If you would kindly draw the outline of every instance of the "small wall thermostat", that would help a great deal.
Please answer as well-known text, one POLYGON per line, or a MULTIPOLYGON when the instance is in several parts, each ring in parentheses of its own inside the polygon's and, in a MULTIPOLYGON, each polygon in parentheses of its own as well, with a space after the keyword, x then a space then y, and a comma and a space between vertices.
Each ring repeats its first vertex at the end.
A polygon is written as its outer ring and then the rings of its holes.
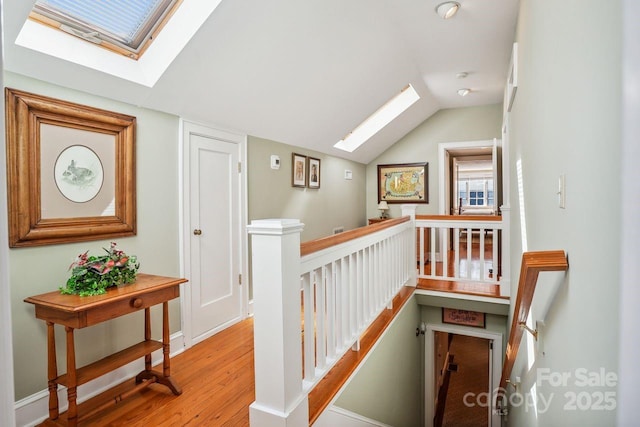
POLYGON ((271 155, 271 160, 270 165, 271 163, 271 169, 273 169, 278 170, 280 167, 280 160, 279 156, 275 155, 271 155))

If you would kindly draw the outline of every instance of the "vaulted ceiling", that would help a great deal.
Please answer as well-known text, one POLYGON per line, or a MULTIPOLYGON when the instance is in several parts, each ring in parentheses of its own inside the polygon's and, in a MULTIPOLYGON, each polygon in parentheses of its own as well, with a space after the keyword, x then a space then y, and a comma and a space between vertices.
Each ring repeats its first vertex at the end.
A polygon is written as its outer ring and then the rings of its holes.
POLYGON ((365 163, 369 162, 439 109, 501 103, 515 32, 518 0, 458 0, 462 7, 454 18, 444 21, 434 11, 441 0, 223 0, 152 88, 147 87, 15 45, 15 40, 33 4, 33 0, 4 0, 5 69, 52 83, 140 106, 170 113, 192 120, 365 163), (422 98, 358 150, 348 153, 333 148, 334 144, 408 84, 413 85, 422 98), (459 97, 457 90, 464 87, 472 90, 466 97, 459 97), (461 71, 469 74, 464 80, 456 77, 461 71))

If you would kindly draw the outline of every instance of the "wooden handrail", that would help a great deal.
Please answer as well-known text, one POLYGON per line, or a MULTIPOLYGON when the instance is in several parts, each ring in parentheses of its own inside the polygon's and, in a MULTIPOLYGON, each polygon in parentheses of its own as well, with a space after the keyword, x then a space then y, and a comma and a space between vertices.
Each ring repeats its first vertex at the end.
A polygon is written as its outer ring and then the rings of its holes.
POLYGON ((416 220, 446 221, 501 221, 503 216, 494 215, 416 215, 416 220))
POLYGON ((300 248, 300 255, 303 256, 343 243, 362 237, 399 224, 409 221, 410 217, 406 216, 401 218, 386 220, 371 225, 358 228, 341 233, 301 243, 300 248))
POLYGON ((506 352, 498 394, 499 396, 504 394, 515 362, 520 345, 523 333, 523 329, 520 325, 526 325, 528 315, 534 294, 539 273, 546 271, 566 271, 568 268, 568 262, 564 250, 551 251, 525 252, 522 257, 522 262, 517 294, 509 339, 506 352))

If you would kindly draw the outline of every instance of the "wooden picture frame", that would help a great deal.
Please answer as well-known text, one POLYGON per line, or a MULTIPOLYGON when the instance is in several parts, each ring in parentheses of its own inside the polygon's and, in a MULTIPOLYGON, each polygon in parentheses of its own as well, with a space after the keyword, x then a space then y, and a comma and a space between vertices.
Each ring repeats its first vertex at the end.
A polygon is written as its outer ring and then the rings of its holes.
POLYGON ((442 322, 448 324, 452 324, 476 327, 481 328, 486 328, 486 314, 481 312, 462 310, 442 307, 442 322))
POLYGON ((292 153, 292 178, 291 176, 292 187, 307 187, 307 157, 296 153, 292 153))
POLYGON ((136 203, 135 150, 136 118, 130 116, 12 89, 5 88, 8 199, 9 213, 9 247, 24 247, 105 239, 136 235, 136 203))
POLYGON ((313 157, 308 157, 308 188, 315 189, 320 188, 321 180, 321 160, 313 157))
POLYGON ((378 189, 378 203, 385 201, 390 204, 393 203, 428 203, 428 163, 407 163, 405 164, 388 164, 378 165, 377 169, 378 189))

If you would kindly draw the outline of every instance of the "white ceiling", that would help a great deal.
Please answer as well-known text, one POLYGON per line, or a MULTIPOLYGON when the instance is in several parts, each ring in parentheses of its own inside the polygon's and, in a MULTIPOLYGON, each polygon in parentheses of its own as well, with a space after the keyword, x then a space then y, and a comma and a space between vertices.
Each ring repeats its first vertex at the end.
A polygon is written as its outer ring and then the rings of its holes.
POLYGON ((440 0, 223 0, 154 86, 150 88, 49 56, 13 44, 33 4, 34 0, 4 0, 4 63, 7 70, 56 84, 140 106, 167 112, 192 120, 365 163, 369 162, 439 109, 501 103, 516 25, 518 0, 458 0, 462 6, 455 18, 444 21, 434 11, 440 0), (332 146, 408 84, 412 84, 422 99, 354 153, 345 153, 332 146), (455 93, 463 86, 473 91, 464 98, 455 93), (464 79, 456 79, 456 73, 465 71, 470 75, 464 79))

